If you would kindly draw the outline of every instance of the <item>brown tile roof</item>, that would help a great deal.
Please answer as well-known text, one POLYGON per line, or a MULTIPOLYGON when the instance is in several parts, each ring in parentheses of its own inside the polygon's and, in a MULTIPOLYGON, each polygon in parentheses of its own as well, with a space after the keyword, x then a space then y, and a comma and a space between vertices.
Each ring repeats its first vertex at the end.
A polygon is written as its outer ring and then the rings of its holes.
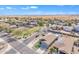
POLYGON ((60 45, 54 44, 52 45, 54 46, 58 48, 60 49, 58 50, 64 51, 68 53, 71 53, 72 52, 72 48, 74 43, 74 39, 76 38, 68 36, 67 37, 66 35, 61 37, 62 39, 62 43, 60 45))
POLYGON ((49 33, 47 34, 42 38, 46 40, 45 42, 48 46, 49 45, 56 39, 56 35, 52 34, 53 33, 49 33))

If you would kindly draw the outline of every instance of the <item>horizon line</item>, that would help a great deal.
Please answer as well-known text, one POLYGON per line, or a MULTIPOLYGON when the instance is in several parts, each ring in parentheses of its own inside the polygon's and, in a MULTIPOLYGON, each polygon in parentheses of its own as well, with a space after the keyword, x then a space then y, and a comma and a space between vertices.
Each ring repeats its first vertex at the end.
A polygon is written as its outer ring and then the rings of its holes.
POLYGON ((79 16, 79 14, 57 14, 55 15, 0 15, 1 16, 79 16))

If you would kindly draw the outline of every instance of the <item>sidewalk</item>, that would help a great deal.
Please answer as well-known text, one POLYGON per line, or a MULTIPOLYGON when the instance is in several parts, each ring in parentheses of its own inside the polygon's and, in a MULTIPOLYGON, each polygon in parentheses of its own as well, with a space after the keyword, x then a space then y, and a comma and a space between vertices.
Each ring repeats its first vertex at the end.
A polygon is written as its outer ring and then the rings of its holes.
POLYGON ((41 40, 41 37, 39 37, 30 42, 27 46, 32 49, 32 47, 33 47, 35 43, 39 41, 40 38, 41 40))
POLYGON ((41 53, 39 54, 43 54, 45 51, 46 50, 41 50, 40 48, 35 52, 41 53))

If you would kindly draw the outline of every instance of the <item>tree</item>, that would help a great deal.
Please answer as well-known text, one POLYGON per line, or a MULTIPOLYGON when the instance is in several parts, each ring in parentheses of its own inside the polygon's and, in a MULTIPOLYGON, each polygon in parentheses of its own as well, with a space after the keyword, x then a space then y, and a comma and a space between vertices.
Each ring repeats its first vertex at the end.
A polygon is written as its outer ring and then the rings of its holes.
POLYGON ((58 49, 54 47, 49 49, 51 50, 48 52, 52 53, 55 52, 53 53, 57 53, 57 51, 58 49))
POLYGON ((16 19, 9 19, 6 21, 10 24, 16 24, 17 20, 16 22, 16 19))
POLYGON ((44 22, 40 20, 41 21, 37 21, 37 22, 39 26, 43 26, 44 24, 44 22))

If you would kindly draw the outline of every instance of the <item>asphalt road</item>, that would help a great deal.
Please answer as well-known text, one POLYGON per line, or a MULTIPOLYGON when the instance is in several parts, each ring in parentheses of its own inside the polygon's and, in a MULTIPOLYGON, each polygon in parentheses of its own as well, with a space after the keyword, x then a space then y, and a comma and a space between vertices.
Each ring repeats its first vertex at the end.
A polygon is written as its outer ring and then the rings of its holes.
POLYGON ((23 54, 36 54, 36 52, 27 47, 26 46, 25 44, 21 43, 15 39, 10 37, 9 35, 6 36, 2 37, 4 36, 0 37, 4 39, 2 40, 4 40, 8 43, 15 49, 20 53, 23 54))
POLYGON ((39 33, 36 33, 22 42, 25 44, 28 44, 29 43, 35 39, 38 34, 39 36, 39 33))
POLYGON ((17 51, 13 50, 15 49, 11 49, 8 51, 4 53, 7 54, 17 54, 17 51))

